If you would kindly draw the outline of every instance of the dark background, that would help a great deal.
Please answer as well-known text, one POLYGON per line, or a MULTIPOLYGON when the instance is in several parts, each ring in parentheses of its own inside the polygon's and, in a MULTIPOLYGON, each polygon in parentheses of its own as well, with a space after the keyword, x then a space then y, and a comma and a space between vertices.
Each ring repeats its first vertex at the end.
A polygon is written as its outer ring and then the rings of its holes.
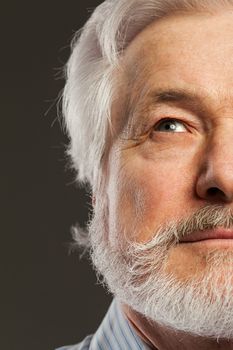
POLYGON ((85 191, 77 188, 74 183, 74 174, 67 169, 63 145, 67 143, 67 138, 63 135, 57 118, 56 99, 64 84, 61 75, 61 70, 70 53, 69 44, 74 32, 82 26, 90 15, 90 9, 102 2, 93 0, 61 2, 49 0, 49 2, 33 1, 10 1, 1 6, 1 110, 0 143, 1 169, 0 173, 1 215, 1 269, 0 348, 6 350, 46 350, 67 344, 75 343, 96 329, 104 314, 111 299, 96 282, 95 276, 86 260, 80 260, 77 253, 69 254, 68 244, 71 240, 70 227, 77 221, 84 224, 88 217, 89 198, 85 191))

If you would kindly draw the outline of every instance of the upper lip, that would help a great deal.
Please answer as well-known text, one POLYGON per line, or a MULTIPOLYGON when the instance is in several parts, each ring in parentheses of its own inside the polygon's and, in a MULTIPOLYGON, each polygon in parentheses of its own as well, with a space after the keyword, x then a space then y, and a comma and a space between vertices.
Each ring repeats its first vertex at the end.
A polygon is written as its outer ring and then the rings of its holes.
POLYGON ((181 242, 193 242, 211 239, 233 239, 233 229, 229 229, 220 228, 216 229, 212 229, 200 231, 196 231, 184 237, 179 241, 181 242))

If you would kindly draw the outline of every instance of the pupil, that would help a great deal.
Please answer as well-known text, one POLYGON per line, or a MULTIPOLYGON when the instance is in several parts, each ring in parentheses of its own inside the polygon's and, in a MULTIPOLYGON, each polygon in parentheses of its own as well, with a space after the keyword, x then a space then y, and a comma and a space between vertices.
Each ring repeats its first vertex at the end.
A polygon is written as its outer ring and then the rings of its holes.
POLYGON ((175 130, 175 125, 170 123, 168 123, 165 125, 165 129, 168 130, 175 130))

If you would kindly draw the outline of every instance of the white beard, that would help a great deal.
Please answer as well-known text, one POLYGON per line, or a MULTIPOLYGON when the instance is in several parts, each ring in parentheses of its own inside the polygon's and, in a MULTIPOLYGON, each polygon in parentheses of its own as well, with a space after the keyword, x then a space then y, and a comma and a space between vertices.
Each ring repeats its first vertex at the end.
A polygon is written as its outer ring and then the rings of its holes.
MULTIPOLYGON (((168 254, 172 246, 176 245, 181 237, 198 229, 218 227, 233 227, 233 218, 229 210, 214 205, 200 210, 191 217, 179 223, 173 223, 159 229, 153 236, 152 240, 145 244, 124 241, 122 245, 114 246, 110 245, 106 236, 106 229, 103 216, 104 208, 96 208, 94 217, 89 226, 89 235, 91 242, 91 255, 94 266, 99 276, 103 275, 103 282, 108 288, 119 300, 145 316, 149 321, 159 323, 175 330, 187 332, 192 334, 215 339, 233 339, 233 250, 211 252, 206 258, 206 267, 202 272, 183 281, 179 281, 175 275, 166 273, 164 268, 168 254)), ((121 235, 123 241, 125 235, 121 235)))

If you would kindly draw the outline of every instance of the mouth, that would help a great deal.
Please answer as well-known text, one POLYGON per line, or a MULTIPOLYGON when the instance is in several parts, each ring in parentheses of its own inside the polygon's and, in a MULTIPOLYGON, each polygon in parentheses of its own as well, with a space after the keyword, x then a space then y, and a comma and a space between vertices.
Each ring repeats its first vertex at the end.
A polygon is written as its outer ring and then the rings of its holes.
POLYGON ((179 243, 193 243, 214 244, 219 244, 227 246, 232 245, 233 245, 233 230, 231 229, 218 228, 216 229, 207 230, 201 231, 197 231, 187 236, 182 238, 179 243))

